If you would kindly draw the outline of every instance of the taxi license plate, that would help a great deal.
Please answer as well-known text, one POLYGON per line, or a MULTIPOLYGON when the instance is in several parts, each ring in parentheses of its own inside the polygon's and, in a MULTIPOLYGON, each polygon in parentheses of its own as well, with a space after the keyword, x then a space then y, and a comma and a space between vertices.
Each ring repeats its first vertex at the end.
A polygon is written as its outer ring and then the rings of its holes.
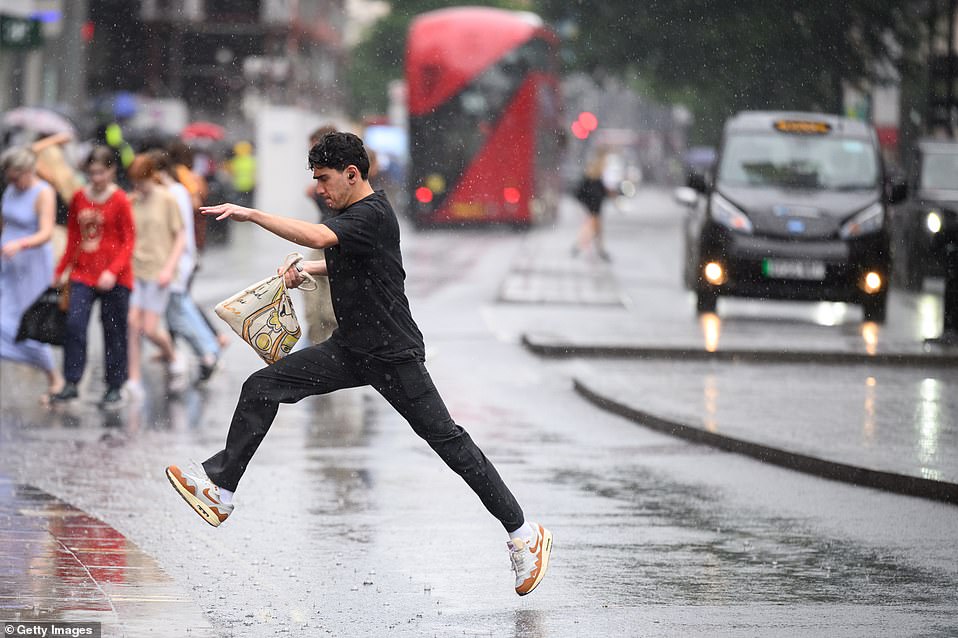
POLYGON ((812 280, 819 281, 824 280, 826 270, 824 262, 816 261, 772 259, 764 259, 762 266, 763 275, 770 278, 812 280))

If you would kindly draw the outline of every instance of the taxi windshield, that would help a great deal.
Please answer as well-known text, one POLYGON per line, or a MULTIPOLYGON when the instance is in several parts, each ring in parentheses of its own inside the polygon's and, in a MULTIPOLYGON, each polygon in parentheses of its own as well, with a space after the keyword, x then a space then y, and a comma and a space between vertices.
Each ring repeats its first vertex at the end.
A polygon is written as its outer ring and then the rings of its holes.
POLYGON ((805 135, 739 133, 729 136, 723 150, 718 175, 719 181, 731 186, 766 186, 820 190, 840 190, 869 189, 878 186, 879 170, 877 156, 870 142, 863 140, 805 135))

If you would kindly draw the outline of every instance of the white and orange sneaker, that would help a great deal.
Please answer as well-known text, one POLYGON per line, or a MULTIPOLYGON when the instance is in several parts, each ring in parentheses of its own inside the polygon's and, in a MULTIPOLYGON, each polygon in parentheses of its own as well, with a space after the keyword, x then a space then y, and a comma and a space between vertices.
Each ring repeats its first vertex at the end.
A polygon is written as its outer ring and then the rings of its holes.
POLYGON ((171 484, 188 504, 210 525, 217 527, 230 515, 234 508, 233 504, 221 502, 219 488, 204 475, 196 475, 183 472, 178 466, 172 465, 166 468, 166 474, 171 484))
POLYGON ((529 539, 513 538, 507 542, 513 569, 516 574, 515 590, 518 595, 523 596, 529 594, 538 586, 548 569, 552 546, 552 533, 542 526, 529 520, 529 525, 535 529, 537 533, 535 538, 529 539))

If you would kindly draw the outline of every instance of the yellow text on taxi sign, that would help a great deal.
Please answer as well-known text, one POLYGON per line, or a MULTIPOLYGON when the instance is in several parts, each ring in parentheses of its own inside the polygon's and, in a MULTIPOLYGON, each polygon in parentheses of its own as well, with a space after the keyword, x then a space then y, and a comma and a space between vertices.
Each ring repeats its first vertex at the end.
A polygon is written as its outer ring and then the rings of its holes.
POLYGON ((773 127, 780 132, 798 134, 821 135, 827 134, 831 131, 831 127, 827 122, 815 121, 783 120, 776 120, 773 127))

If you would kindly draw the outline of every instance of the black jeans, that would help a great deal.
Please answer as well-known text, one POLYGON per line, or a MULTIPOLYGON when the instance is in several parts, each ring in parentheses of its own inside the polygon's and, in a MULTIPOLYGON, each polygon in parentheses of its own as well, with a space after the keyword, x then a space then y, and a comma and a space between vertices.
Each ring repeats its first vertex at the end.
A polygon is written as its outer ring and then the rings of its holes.
POLYGON ((130 290, 118 284, 108 291, 101 291, 72 280, 70 284, 70 298, 66 326, 66 339, 64 345, 64 376, 66 381, 75 384, 81 380, 86 364, 88 326, 93 303, 98 298, 101 302, 100 312, 103 331, 105 364, 105 380, 109 388, 121 388, 127 379, 128 371, 127 347, 128 341, 127 321, 129 309, 130 290))
POLYGON ((510 533, 524 523, 522 510, 493 465, 479 449, 465 430, 454 422, 422 362, 413 360, 399 364, 390 364, 361 357, 328 340, 320 344, 294 352, 274 364, 251 375, 244 384, 229 430, 225 449, 204 462, 203 466, 210 479, 221 487, 234 491, 254 454, 273 422, 280 403, 294 403, 308 396, 328 393, 339 389, 369 385, 382 395, 410 424, 415 432, 429 444, 450 468, 460 475, 479 497, 487 509, 510 533))

